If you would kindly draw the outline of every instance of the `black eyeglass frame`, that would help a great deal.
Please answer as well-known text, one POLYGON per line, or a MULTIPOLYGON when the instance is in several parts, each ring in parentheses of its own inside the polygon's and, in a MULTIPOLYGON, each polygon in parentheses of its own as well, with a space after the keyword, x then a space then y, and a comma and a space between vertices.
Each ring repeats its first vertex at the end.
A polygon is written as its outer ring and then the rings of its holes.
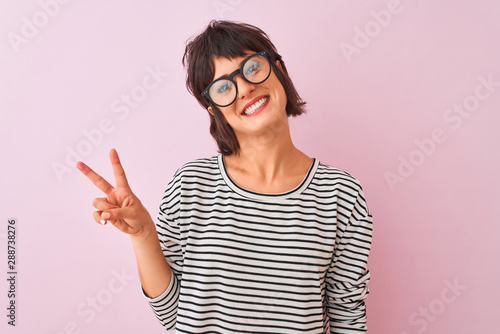
POLYGON ((211 82, 209 86, 203 91, 201 95, 215 105, 221 107, 226 107, 232 104, 237 99, 238 95, 238 87, 236 83, 233 79, 237 74, 241 74, 241 77, 247 82, 251 84, 260 84, 266 81, 269 77, 271 73, 272 69, 271 62, 269 58, 269 52, 265 49, 264 51, 258 52, 254 54, 250 55, 241 62, 240 68, 234 71, 227 76, 221 77, 211 82), (263 56, 267 61, 269 65, 269 72, 263 80, 259 82, 251 82, 244 76, 243 72, 243 68, 248 60, 253 57, 258 55, 263 56), (236 93, 234 98, 229 104, 223 105, 218 104, 213 101, 210 96, 209 93, 211 86, 221 80, 227 80, 231 81, 234 85, 236 90, 236 93))

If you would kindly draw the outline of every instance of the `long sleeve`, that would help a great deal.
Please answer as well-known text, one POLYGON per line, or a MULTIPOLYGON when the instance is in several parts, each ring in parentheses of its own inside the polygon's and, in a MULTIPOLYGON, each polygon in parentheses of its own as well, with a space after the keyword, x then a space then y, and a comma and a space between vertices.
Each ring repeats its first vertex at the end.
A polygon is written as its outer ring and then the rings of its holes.
POLYGON ((342 334, 363 333, 367 332, 366 321, 366 311, 365 300, 369 292, 367 285, 370 279, 370 273, 366 266, 371 246, 372 234, 372 217, 367 207, 361 187, 356 192, 352 189, 347 189, 345 199, 340 201, 338 205, 338 223, 335 249, 331 265, 327 274, 327 310, 330 323, 330 332, 342 334))
POLYGON ((148 302, 159 321, 166 330, 170 330, 174 329, 176 322, 181 279, 183 263, 183 253, 180 241, 179 216, 180 212, 180 184, 177 172, 168 185, 160 206, 156 227, 161 248, 165 257, 171 268, 173 274, 168 287, 160 296, 153 298, 148 297, 142 290, 144 296, 148 302))

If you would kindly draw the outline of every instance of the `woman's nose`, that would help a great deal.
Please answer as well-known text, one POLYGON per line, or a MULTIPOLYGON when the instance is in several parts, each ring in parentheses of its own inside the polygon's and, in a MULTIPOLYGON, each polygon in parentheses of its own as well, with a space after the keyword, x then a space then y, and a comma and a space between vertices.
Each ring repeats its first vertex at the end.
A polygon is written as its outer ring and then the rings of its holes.
POLYGON ((243 99, 249 96, 255 89, 255 84, 250 83, 245 80, 240 76, 242 75, 237 75, 234 79, 236 82, 238 89, 238 97, 239 99, 243 99))

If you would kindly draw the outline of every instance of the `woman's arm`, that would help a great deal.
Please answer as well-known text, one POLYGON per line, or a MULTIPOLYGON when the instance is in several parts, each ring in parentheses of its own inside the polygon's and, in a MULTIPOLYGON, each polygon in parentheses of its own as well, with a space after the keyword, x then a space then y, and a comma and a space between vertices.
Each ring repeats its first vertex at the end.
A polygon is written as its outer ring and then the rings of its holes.
POLYGON ((140 280, 144 291, 148 296, 157 297, 167 289, 171 279, 171 269, 162 252, 154 224, 149 213, 132 191, 129 185, 123 168, 121 164, 116 150, 112 149, 109 154, 117 187, 114 187, 92 169, 82 162, 77 162, 77 168, 84 174, 104 193, 107 197, 94 199, 92 203, 98 211, 94 211, 94 220, 99 223, 105 225, 108 221, 122 232, 130 235, 137 261, 140 280))
POLYGON ((166 260, 162 251, 153 221, 149 218, 150 222, 142 235, 132 235, 130 236, 136 257, 139 276, 142 288, 146 296, 153 298, 160 296, 167 288, 170 282, 172 273, 171 269, 166 260))
POLYGON ((363 333, 367 331, 366 321, 367 321, 365 300, 369 292, 367 285, 370 279, 370 273, 367 267, 367 263, 371 247, 372 237, 372 218, 365 201, 363 192, 358 182, 359 190, 354 203, 348 204, 348 200, 343 200, 343 207, 338 206, 343 215, 338 215, 337 237, 333 259, 327 274, 327 309, 330 320, 330 333, 363 333))

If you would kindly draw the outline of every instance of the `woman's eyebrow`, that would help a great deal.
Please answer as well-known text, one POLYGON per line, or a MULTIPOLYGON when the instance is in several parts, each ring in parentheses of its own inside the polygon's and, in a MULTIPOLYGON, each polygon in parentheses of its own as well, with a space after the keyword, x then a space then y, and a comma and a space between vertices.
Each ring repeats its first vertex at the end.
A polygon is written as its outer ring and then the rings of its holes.
MULTIPOLYGON (((222 75, 215 79, 214 80, 214 81, 224 77, 229 77, 229 74, 226 73, 222 75)), ((241 69, 241 61, 238 65, 240 66, 234 71, 241 69)), ((231 72, 232 73, 235 71, 231 72)))
MULTIPOLYGON (((228 77, 229 75, 230 74, 226 73, 221 75, 215 79, 214 80, 214 81, 219 79, 223 77, 228 77)), ((237 70, 240 69, 241 69, 241 65, 242 63, 246 58, 238 62, 238 66, 237 70)), ((232 73, 235 71, 231 72, 232 73)))

